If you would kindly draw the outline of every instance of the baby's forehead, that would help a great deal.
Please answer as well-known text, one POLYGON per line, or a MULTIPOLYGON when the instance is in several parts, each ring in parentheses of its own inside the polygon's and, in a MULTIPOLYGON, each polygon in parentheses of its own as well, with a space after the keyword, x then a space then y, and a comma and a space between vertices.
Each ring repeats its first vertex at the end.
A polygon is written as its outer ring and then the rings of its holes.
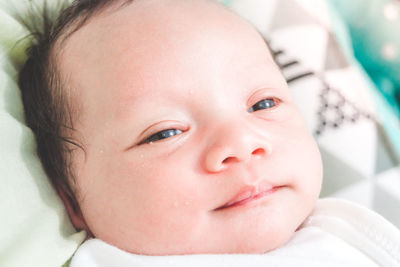
MULTIPOLYGON (((203 57, 211 50, 234 54, 240 57, 239 53, 246 53, 250 58, 254 54, 263 53, 263 57, 271 57, 265 52, 266 44, 256 30, 241 18, 224 7, 211 1, 201 0, 137 0, 128 5, 117 8, 110 8, 98 14, 83 27, 69 37, 61 55, 60 70, 75 82, 88 78, 99 73, 115 74, 115 79, 119 79, 118 74, 130 68, 132 72, 140 72, 144 75, 152 75, 152 66, 161 64, 165 68, 180 67, 180 59, 192 58, 193 65, 192 70, 198 68, 196 58, 203 57)), ((219 64, 215 60, 212 64, 219 64)), ((256 54, 256 58, 261 56, 256 54)))
MULTIPOLYGON (((91 50, 98 47, 109 52, 119 48, 124 49, 124 45, 130 45, 134 44, 139 50, 140 44, 153 45, 157 47, 166 47, 172 44, 179 44, 185 42, 195 35, 207 35, 224 33, 228 33, 234 35, 239 35, 245 33, 254 35, 258 33, 244 20, 225 7, 212 1, 204 0, 136 0, 127 5, 119 6, 114 5, 91 17, 85 25, 69 37, 67 48, 76 47, 88 47, 86 52, 90 55, 91 50)), ((149 48, 145 50, 151 50, 151 46, 149 48)))

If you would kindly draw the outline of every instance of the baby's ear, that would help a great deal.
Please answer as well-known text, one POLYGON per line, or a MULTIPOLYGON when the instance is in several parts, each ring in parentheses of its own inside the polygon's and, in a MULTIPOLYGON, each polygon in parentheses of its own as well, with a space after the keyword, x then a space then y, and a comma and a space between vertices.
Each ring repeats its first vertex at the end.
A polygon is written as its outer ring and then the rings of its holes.
POLYGON ((81 210, 77 201, 73 195, 71 195, 71 192, 62 185, 58 185, 60 186, 57 186, 57 192, 60 197, 61 198, 68 213, 70 219, 76 230, 84 230, 88 233, 88 237, 93 237, 93 235, 90 230, 86 223, 81 211, 81 210))

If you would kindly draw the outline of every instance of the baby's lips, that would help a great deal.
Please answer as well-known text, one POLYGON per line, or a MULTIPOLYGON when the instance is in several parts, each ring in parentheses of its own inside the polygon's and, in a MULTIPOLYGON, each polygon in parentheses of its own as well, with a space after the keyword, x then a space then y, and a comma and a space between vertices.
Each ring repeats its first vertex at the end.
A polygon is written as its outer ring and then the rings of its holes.
POLYGON ((254 187, 243 187, 236 196, 227 203, 222 206, 223 207, 227 207, 232 205, 243 200, 253 197, 255 194, 256 188, 254 187))
POLYGON ((217 208, 216 210, 226 208, 240 202, 258 195, 258 194, 272 190, 275 187, 268 182, 264 180, 262 181, 256 185, 244 185, 235 196, 223 205, 217 208))

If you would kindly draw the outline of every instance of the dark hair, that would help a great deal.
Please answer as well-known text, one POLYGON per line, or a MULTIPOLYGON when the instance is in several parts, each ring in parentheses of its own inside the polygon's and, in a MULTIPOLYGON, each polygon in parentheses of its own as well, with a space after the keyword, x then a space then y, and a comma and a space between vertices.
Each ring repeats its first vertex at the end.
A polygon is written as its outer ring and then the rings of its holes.
POLYGON ((110 6, 119 3, 123 5, 130 3, 134 0, 76 0, 68 7, 65 0, 61 0, 55 11, 62 14, 55 19, 54 12, 45 0, 42 7, 32 6, 28 16, 15 16, 30 32, 31 44, 27 50, 27 59, 19 72, 18 82, 22 97, 26 123, 33 131, 37 144, 37 152, 46 173, 56 190, 63 190, 73 206, 77 208, 77 204, 73 188, 70 183, 75 181, 71 157, 72 152, 76 149, 81 149, 85 151, 83 146, 73 137, 74 129, 74 122, 79 114, 79 103, 72 103, 71 96, 57 68, 57 56, 65 40, 84 25, 96 14, 110 6))

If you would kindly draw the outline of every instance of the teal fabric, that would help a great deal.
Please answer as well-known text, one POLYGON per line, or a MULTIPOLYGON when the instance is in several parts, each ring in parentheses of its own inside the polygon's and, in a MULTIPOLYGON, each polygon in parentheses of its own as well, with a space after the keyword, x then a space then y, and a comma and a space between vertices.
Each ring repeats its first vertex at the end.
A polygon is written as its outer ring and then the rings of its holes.
POLYGON ((373 93, 374 94, 380 117, 382 123, 387 132, 391 142, 400 155, 400 36, 399 32, 400 26, 400 1, 392 0, 328 0, 332 11, 347 29, 351 37, 350 44, 353 54, 375 85, 376 89, 373 93), (392 16, 384 16, 388 9, 392 12, 392 16), (385 54, 385 48, 390 47, 389 55, 385 54))
POLYGON ((227 6, 230 6, 231 4, 234 0, 219 0, 219 2, 227 6))
POLYGON ((393 109, 396 114, 400 117, 400 37, 399 31, 400 27, 400 2, 395 0, 355 0, 351 1, 339 0, 331 0, 334 7, 342 17, 347 25, 352 38, 352 42, 355 56, 365 69, 393 109), (388 58, 384 56, 385 45, 394 54, 388 58), (389 16, 385 16, 385 11, 393 13, 398 13, 398 15, 389 16))
POLYGON ((231 4, 232 0, 226 0, 222 1, 222 3, 229 6, 231 4))

